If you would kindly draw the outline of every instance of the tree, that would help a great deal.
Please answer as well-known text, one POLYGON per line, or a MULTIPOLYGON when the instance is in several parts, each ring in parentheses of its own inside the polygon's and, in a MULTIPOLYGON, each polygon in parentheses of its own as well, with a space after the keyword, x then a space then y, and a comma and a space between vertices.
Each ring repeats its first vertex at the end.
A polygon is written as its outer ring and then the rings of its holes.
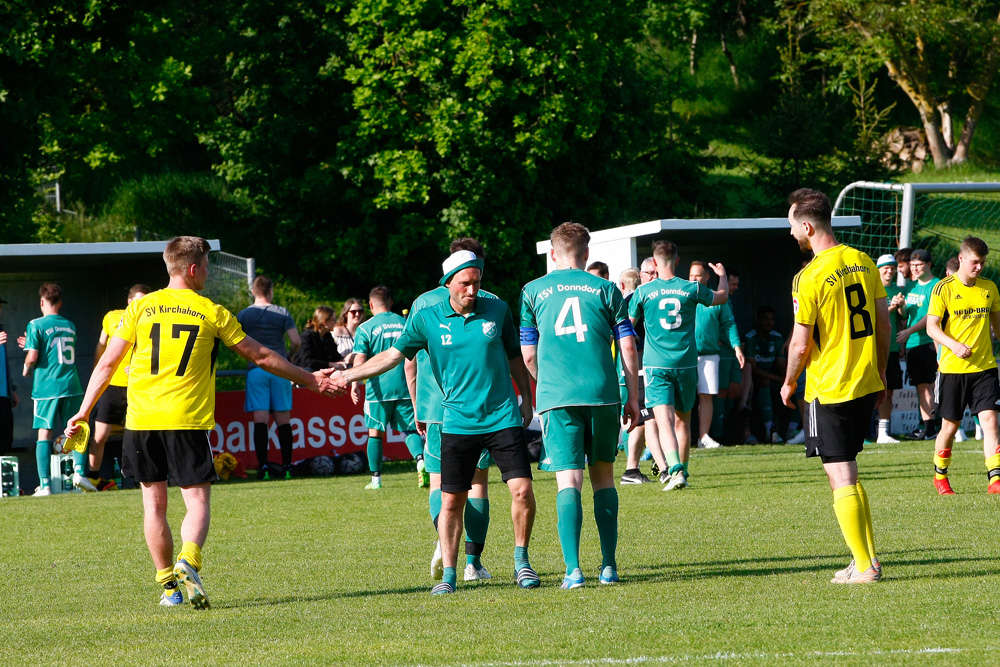
POLYGON ((907 96, 918 112, 935 165, 939 168, 967 161, 971 143, 1000 63, 1000 2, 984 0, 927 0, 891 3, 868 0, 816 0, 809 4, 810 20, 825 38, 824 57, 843 71, 840 83, 856 74, 858 59, 885 67, 892 79, 907 96), (960 132, 956 138, 955 117, 962 117, 960 132))

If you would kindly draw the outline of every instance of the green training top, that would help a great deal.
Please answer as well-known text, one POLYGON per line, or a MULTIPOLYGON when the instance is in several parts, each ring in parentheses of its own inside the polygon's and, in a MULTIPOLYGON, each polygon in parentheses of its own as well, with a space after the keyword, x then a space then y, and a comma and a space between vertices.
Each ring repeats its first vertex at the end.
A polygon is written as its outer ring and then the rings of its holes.
POLYGON ((75 325, 60 315, 48 315, 31 321, 27 324, 25 350, 36 350, 39 354, 33 373, 32 399, 49 399, 79 395, 83 392, 75 365, 75 352, 77 340, 75 325))
POLYGON ((784 358, 783 347, 783 338, 779 332, 773 330, 766 336, 761 336, 756 329, 752 329, 746 335, 744 342, 744 353, 747 358, 753 358, 758 369, 769 372, 774 370, 776 360, 784 358))
MULTIPOLYGON (((940 280, 936 277, 924 284, 915 281, 906 293, 907 315, 907 327, 911 327, 928 313, 931 294, 935 286, 940 280)), ((925 328, 907 338, 906 349, 910 349, 933 342, 925 328)))
MULTIPOLYGON (((392 312, 378 313, 360 325, 355 334, 353 352, 366 355, 368 359, 392 347, 402 334, 406 321, 402 316, 392 312)), ((365 397, 367 401, 379 402, 408 399, 410 398, 406 382, 404 366, 400 364, 388 372, 367 380, 365 397)))
POLYGON ((723 339, 728 340, 730 347, 734 348, 740 345, 740 341, 733 314, 727 302, 716 306, 707 306, 699 304, 696 313, 696 338, 699 355, 720 355, 721 345, 723 339))
POLYGON ((696 308, 698 304, 711 305, 714 297, 712 290, 696 282, 685 280, 675 276, 669 280, 657 279, 638 287, 629 304, 629 314, 634 323, 645 322, 646 332, 642 363, 644 368, 666 368, 677 369, 697 367, 697 350, 695 338, 696 308))
POLYGON ((443 392, 442 432, 450 434, 485 434, 522 425, 517 398, 511 380, 508 358, 521 356, 519 339, 509 308, 500 299, 476 298, 473 314, 465 316, 455 312, 448 299, 411 314, 403 334, 393 346, 411 360, 421 348, 428 350, 431 369, 443 392))
MULTIPOLYGON (((421 350, 417 355, 416 403, 415 409, 417 421, 428 423, 442 423, 443 415, 443 393, 439 384, 432 371, 427 350, 421 350)), ((447 287, 440 286, 419 296, 411 305, 409 317, 411 318, 420 310, 440 303, 449 301, 449 292, 447 287)), ((479 290, 477 298, 498 299, 494 294, 484 290, 479 290)))
POLYGON ((541 412, 560 407, 619 404, 618 376, 612 346, 613 327, 629 319, 623 297, 613 283, 580 269, 571 268, 554 271, 527 284, 522 290, 521 301, 522 340, 527 344, 537 340, 537 364, 536 409, 541 412))

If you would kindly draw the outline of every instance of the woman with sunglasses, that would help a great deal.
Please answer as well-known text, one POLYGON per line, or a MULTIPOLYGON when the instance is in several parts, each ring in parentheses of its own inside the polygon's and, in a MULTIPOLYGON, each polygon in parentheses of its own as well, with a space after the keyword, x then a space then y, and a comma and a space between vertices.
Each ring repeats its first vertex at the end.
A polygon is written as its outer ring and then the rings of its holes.
POLYGON ((353 359, 353 349, 355 333, 358 327, 365 319, 365 311, 362 301, 356 298, 351 298, 346 301, 335 326, 332 330, 332 334, 337 346, 337 350, 349 366, 353 359))

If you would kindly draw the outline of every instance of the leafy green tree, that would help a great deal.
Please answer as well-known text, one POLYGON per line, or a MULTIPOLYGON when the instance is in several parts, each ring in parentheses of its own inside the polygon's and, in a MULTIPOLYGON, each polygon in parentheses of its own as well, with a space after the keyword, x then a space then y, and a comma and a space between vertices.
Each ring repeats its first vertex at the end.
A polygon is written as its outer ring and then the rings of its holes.
POLYGON ((906 95, 918 113, 936 166, 940 168, 967 160, 971 143, 1000 65, 1000 2, 985 0, 923 0, 919 2, 889 2, 869 0, 815 0, 808 5, 810 20, 824 39, 823 58, 841 70, 839 85, 855 75, 859 59, 871 67, 884 66, 892 79, 906 95), (956 118, 961 118, 960 129, 956 127, 956 118))

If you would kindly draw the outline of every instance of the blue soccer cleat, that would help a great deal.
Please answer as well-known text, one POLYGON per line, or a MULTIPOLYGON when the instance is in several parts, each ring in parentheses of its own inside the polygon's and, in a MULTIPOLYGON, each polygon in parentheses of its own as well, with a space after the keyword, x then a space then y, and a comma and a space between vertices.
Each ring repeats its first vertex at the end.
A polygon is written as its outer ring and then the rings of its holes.
POLYGON ((601 571, 599 580, 601 584, 608 585, 617 583, 619 580, 616 569, 611 566, 605 566, 601 571))
POLYGON ((210 605, 201 580, 198 571, 185 560, 180 558, 174 566, 174 575, 177 581, 184 584, 187 590, 189 602, 197 609, 209 609, 210 605))
POLYGON ((568 590, 583 587, 585 583, 584 577, 580 568, 575 568, 572 572, 566 575, 563 580, 560 588, 568 590))

